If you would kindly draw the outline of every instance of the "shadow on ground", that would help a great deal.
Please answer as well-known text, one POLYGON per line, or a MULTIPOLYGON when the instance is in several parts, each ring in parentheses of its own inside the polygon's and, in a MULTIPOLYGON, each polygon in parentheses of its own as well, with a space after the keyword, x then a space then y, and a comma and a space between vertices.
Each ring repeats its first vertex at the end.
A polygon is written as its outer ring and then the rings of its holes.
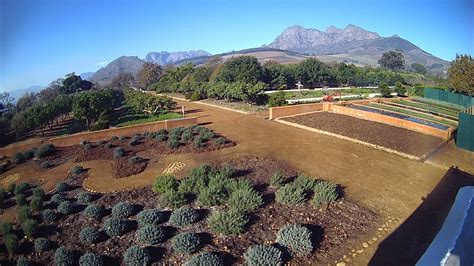
POLYGON ((438 184, 426 198, 423 198, 423 203, 402 224, 379 245, 369 264, 370 265, 414 265, 426 250, 442 226, 444 221, 450 210, 458 191, 461 187, 474 185, 474 176, 455 168, 450 168, 446 173, 438 184))

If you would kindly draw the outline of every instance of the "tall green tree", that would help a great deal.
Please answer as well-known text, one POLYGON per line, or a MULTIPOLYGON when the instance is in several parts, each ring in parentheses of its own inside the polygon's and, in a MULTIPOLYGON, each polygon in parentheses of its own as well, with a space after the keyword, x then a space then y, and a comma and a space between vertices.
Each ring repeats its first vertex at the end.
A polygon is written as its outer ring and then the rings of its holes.
POLYGON ((328 65, 314 58, 309 58, 299 63, 297 72, 298 77, 303 84, 310 87, 320 86, 325 85, 335 80, 328 65))
POLYGON ((158 81, 163 73, 163 69, 157 64, 156 64, 148 62, 144 63, 140 71, 138 72, 137 77, 138 82, 143 89, 147 89, 149 85, 158 82, 158 81))
POLYGON ((401 70, 404 68, 405 62, 403 54, 401 52, 393 51, 389 51, 384 53, 383 53, 382 57, 378 60, 379 65, 382 67, 392 70, 401 70))
POLYGON ((96 91, 82 92, 77 94, 74 99, 72 107, 72 111, 76 119, 85 120, 87 126, 89 130, 92 124, 96 122, 100 117, 107 117, 112 112, 113 108, 113 95, 111 90, 103 90, 101 91, 96 91))
POLYGON ((425 66, 421 64, 417 63, 412 63, 411 66, 412 69, 417 73, 424 75, 427 73, 427 70, 425 66))
POLYGON ((474 62, 473 58, 469 55, 456 55, 456 59, 452 61, 450 68, 448 70, 448 78, 450 87, 455 91, 468 94, 470 95, 474 95, 474 62))
POLYGON ((232 82, 240 82, 248 84, 256 84, 262 78, 263 70, 259 62, 255 57, 247 56, 240 56, 229 59, 224 65, 217 78, 220 81, 231 83, 232 82))

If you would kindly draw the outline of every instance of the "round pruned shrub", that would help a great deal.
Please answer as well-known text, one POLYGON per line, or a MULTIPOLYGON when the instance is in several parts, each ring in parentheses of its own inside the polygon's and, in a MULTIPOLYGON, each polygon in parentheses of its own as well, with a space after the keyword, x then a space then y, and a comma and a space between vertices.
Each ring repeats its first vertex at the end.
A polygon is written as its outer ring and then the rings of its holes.
POLYGON ((18 210, 18 218, 21 223, 22 223, 31 218, 31 214, 30 209, 28 206, 24 205, 25 206, 21 206, 18 210))
POLYGON ((125 151, 122 147, 119 147, 115 148, 113 152, 114 156, 114 158, 119 158, 124 156, 125 155, 125 151))
POLYGON ((159 196, 158 201, 161 207, 167 207, 173 209, 178 208, 186 204, 187 202, 186 194, 179 191, 171 190, 169 190, 159 196))
POLYGON ((172 247, 175 252, 182 253, 193 253, 199 250, 200 244, 201 246, 201 241, 200 237, 196 234, 191 232, 187 232, 179 234, 172 239, 172 247))
POLYGON ((191 258, 186 264, 186 266, 202 266, 206 265, 219 266, 223 266, 224 264, 223 260, 222 259, 219 255, 213 253, 203 252, 201 253, 196 255, 191 258))
POLYGON ((72 251, 67 249, 64 247, 60 247, 55 251, 54 256, 54 263, 59 266, 65 266, 74 265, 74 255, 72 251))
POLYGON ((35 236, 38 230, 38 224, 36 220, 30 219, 25 220, 22 225, 24 234, 26 236, 29 238, 31 238, 35 236))
POLYGON ((46 238, 36 238, 34 241, 34 250, 39 253, 41 253, 50 250, 52 245, 51 246, 51 242, 46 238))
POLYGON ((74 165, 76 166, 73 166, 69 172, 70 174, 74 175, 78 175, 85 172, 86 170, 83 166, 79 165, 74 165))
POLYGON ((16 195, 25 193, 26 191, 30 189, 30 184, 28 183, 22 183, 20 184, 15 186, 14 189, 14 194, 16 195))
POLYGON ((82 228, 79 234, 79 238, 82 243, 87 244, 91 244, 99 242, 101 236, 100 232, 96 228, 90 227, 86 227, 82 228))
POLYGON ((35 151, 35 158, 40 159, 41 159, 53 153, 55 149, 55 146, 51 144, 45 144, 35 151))
POLYGON ((170 216, 169 223, 174 226, 178 227, 182 227, 187 226, 198 221, 200 217, 200 216, 197 210, 187 207, 183 207, 174 211, 170 216))
POLYGON ((157 225, 163 222, 165 218, 163 214, 160 210, 156 209, 145 209, 147 210, 142 210, 137 216, 137 221, 139 225, 140 226, 153 225, 157 225))
POLYGON ((17 260, 16 266, 28 266, 32 265, 30 261, 24 256, 20 256, 17 260))
POLYGON ((4 240, 6 248, 10 256, 12 256, 18 252, 19 251, 19 247, 18 238, 15 234, 11 233, 4 236, 4 240))
POLYGON ((272 246, 264 245, 254 245, 247 249, 244 255, 245 260, 245 264, 250 266, 271 265, 283 265, 282 252, 276 248, 272 246))
POLYGON ((311 239, 311 231, 307 228, 302 225, 298 224, 288 224, 283 227, 278 231, 277 236, 277 242, 282 245, 286 247, 290 250, 292 254, 299 256, 303 256, 309 253, 313 250, 311 239))
POLYGON ((261 195, 253 189, 250 190, 246 189, 240 189, 232 192, 229 197, 228 201, 228 205, 233 209, 243 212, 250 212, 255 210, 262 205, 263 201, 261 195))
POLYGON ((139 163, 143 161, 144 159, 141 157, 137 156, 133 156, 128 159, 128 163, 133 164, 139 163))
POLYGON ((64 192, 70 189, 70 187, 68 183, 64 182, 60 182, 56 185, 55 190, 57 192, 64 192))
POLYGON ((80 256, 79 262, 79 266, 100 266, 104 265, 103 261, 102 256, 99 255, 94 253, 88 252, 80 256))
POLYGON ((27 204, 26 196, 23 194, 17 194, 15 197, 16 204, 19 206, 23 206, 27 204))
POLYGON ((60 203, 57 208, 58 212, 64 215, 68 215, 74 213, 76 209, 76 205, 73 203, 68 201, 64 201, 60 203))
POLYGON ((64 195, 60 194, 53 194, 55 195, 51 196, 50 201, 54 203, 59 204, 65 201, 67 201, 67 199, 64 195))
POLYGON ((275 193, 275 197, 276 201, 277 202, 289 205, 297 205, 302 203, 305 202, 306 198, 306 194, 304 189, 299 186, 295 185, 292 183, 284 185, 284 186, 279 188, 275 193))
POLYGON ((274 188, 278 188, 282 186, 283 185, 285 180, 285 176, 280 172, 276 172, 271 176, 270 180, 269 185, 270 183, 270 187, 274 188))
POLYGON ((138 241, 143 244, 150 245, 155 245, 160 243, 164 241, 165 240, 167 235, 165 229, 162 227, 154 225, 147 225, 137 230, 136 236, 138 241))
POLYGON ((126 221, 119 218, 113 217, 104 221, 102 228, 108 236, 112 237, 116 236, 120 236, 124 234, 128 231, 129 227, 127 222, 126 221))
POLYGON ((314 194, 312 202, 317 206, 323 204, 327 204, 336 200, 338 196, 337 187, 337 185, 326 181, 319 181, 315 184, 314 189, 314 194))
POLYGON ((118 218, 127 218, 131 216, 132 216, 134 209, 132 204, 128 202, 118 202, 112 209, 112 216, 118 218))
POLYGON ((37 187, 32 190, 32 194, 34 197, 38 197, 39 198, 44 199, 45 193, 43 189, 39 187, 37 187))
POLYGON ((215 233, 219 233, 225 235, 235 235, 243 232, 247 223, 248 223, 248 219, 244 213, 231 209, 227 209, 229 210, 214 211, 208 219, 208 225, 210 230, 215 233))
POLYGON ((25 162, 26 160, 25 156, 20 152, 18 152, 14 154, 12 158, 13 163, 17 164, 21 164, 25 162))
POLYGON ((94 199, 94 195, 88 192, 83 192, 85 191, 78 193, 77 201, 82 204, 84 204, 92 202, 94 199))
POLYGON ((45 170, 51 168, 53 165, 48 161, 44 161, 40 163, 40 165, 41 169, 45 170))
POLYGON ((0 225, 0 233, 3 235, 5 235, 13 233, 13 227, 11 223, 5 222, 1 222, 0 225))
POLYGON ((92 219, 99 220, 104 216, 105 212, 104 206, 100 205, 91 204, 85 208, 84 212, 85 216, 92 219))
POLYGON ((143 265, 147 265, 151 262, 152 258, 151 254, 150 253, 147 249, 143 249, 138 246, 132 246, 126 250, 124 254, 124 262, 128 265, 132 266, 143 265))
POLYGON ((170 190, 175 190, 178 188, 179 182, 174 175, 170 174, 161 174, 155 178, 153 186, 153 191, 157 193, 164 193, 170 190))
POLYGON ((30 207, 32 211, 40 211, 43 207, 43 202, 42 198, 40 198, 36 196, 35 196, 31 199, 30 203, 30 207))
POLYGON ((49 209, 45 209, 47 210, 42 211, 42 217, 43 221, 47 222, 51 222, 56 220, 58 217, 57 213, 54 211, 49 209))

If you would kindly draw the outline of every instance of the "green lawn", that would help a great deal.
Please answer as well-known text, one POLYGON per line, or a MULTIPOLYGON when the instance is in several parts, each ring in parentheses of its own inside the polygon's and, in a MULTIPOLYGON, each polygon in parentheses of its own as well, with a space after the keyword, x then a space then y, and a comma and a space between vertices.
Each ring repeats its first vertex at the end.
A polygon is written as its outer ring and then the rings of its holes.
POLYGON ((368 103, 367 106, 381 109, 389 111, 392 111, 408 115, 426 120, 453 127, 457 127, 457 123, 453 121, 446 120, 437 118, 430 115, 424 114, 409 110, 397 107, 387 105, 378 103, 368 103))
POLYGON ((436 106, 413 101, 401 100, 393 100, 392 102, 403 105, 419 108, 425 110, 447 115, 454 117, 458 117, 458 113, 457 111, 449 110, 445 108, 441 108, 436 106))
POLYGON ((117 121, 117 127, 120 127, 133 125, 146 123, 159 121, 164 120, 180 118, 183 116, 181 115, 176 113, 171 112, 158 115, 136 114, 131 114, 120 117, 117 121))
POLYGON ((420 97, 416 97, 412 99, 415 101, 439 107, 447 109, 458 112, 464 111, 462 110, 466 109, 462 106, 457 105, 446 102, 443 102, 435 100, 420 97))

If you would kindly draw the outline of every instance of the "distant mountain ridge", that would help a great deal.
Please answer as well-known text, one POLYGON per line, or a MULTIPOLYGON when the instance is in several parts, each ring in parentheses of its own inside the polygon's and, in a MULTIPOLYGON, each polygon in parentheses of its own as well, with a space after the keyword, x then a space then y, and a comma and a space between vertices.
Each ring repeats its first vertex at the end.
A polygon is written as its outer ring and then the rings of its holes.
POLYGON ((13 102, 15 103, 23 96, 28 93, 37 93, 43 89, 47 87, 45 86, 41 86, 37 85, 35 86, 31 86, 27 88, 23 89, 18 89, 7 92, 11 95, 10 96, 14 98, 14 100, 13 102))
POLYGON ((107 85, 111 83, 114 78, 123 73, 129 73, 136 76, 145 62, 141 59, 136 56, 121 56, 108 64, 104 67, 100 69, 90 77, 90 81, 99 83, 101 85, 107 85))
POLYGON ((203 50, 191 50, 189 51, 168 52, 166 51, 156 52, 152 52, 148 53, 144 60, 147 62, 150 62, 164 66, 165 65, 173 64, 179 61, 181 61, 198 57, 206 56, 210 56, 211 54, 203 50))

